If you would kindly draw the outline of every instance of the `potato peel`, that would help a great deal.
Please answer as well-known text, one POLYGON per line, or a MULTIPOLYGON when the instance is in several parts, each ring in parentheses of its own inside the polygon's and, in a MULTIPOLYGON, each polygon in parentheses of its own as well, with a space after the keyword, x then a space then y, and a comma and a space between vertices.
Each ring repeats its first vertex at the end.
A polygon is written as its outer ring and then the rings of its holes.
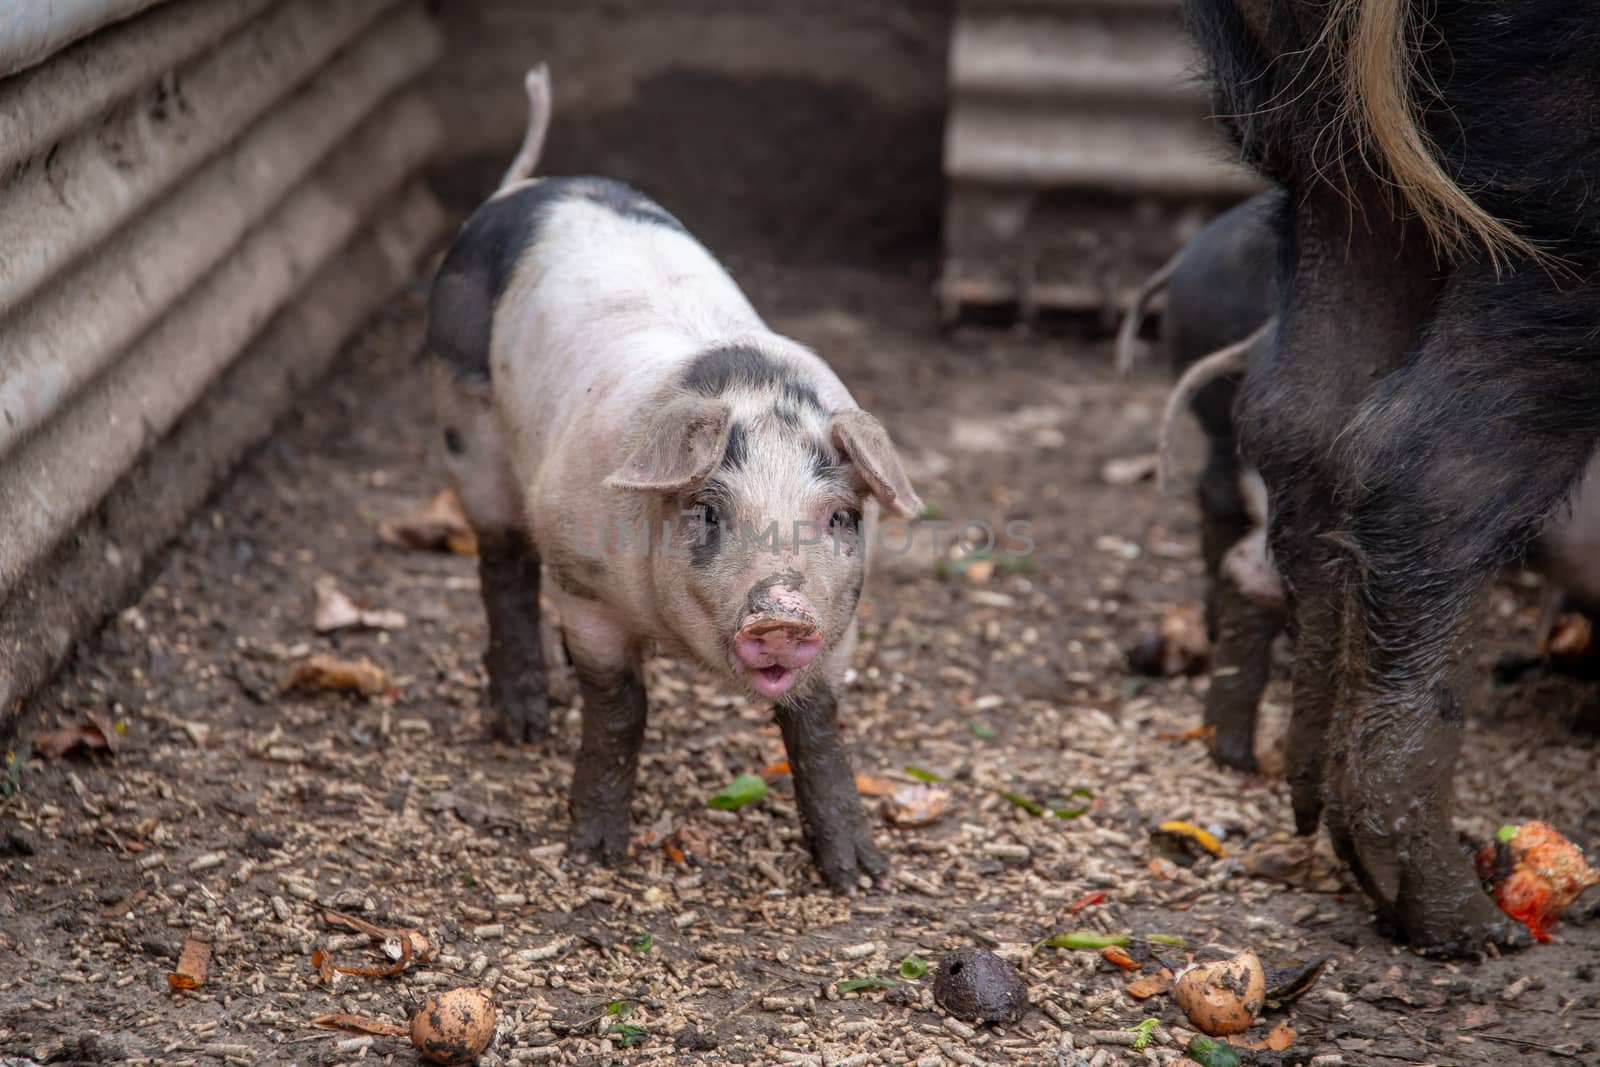
POLYGON ((170 987, 175 991, 192 991, 204 985, 208 975, 211 950, 211 943, 189 934, 184 944, 176 971, 169 973, 167 977, 170 987))
POLYGON ((311 1022, 314 1026, 354 1033, 381 1036, 409 1036, 409 1029, 405 1026, 365 1016, 346 1013, 330 1013, 313 1018, 311 1022))

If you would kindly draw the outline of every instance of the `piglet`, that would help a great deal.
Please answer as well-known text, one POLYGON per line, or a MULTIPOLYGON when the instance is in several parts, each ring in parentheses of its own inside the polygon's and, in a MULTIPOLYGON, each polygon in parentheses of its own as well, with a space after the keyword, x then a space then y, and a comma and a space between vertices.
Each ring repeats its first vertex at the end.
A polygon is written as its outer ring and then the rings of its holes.
POLYGON ((808 845, 825 883, 843 893, 887 873, 863 816, 837 719, 839 696, 856 639, 855 613, 879 505, 907 519, 922 506, 886 432, 815 353, 767 328, 725 269, 665 209, 624 184, 600 178, 532 178, 550 116, 549 76, 539 67, 526 78, 532 113, 525 142, 497 192, 464 223, 439 268, 430 296, 428 342, 434 358, 436 405, 450 469, 477 537, 489 637, 485 660, 499 732, 513 743, 540 739, 548 730, 546 675, 538 638, 541 568, 548 573, 583 702, 582 735, 570 801, 572 858, 616 864, 628 851, 630 806, 648 709, 641 665, 656 647, 694 659, 733 689, 775 704, 808 845))

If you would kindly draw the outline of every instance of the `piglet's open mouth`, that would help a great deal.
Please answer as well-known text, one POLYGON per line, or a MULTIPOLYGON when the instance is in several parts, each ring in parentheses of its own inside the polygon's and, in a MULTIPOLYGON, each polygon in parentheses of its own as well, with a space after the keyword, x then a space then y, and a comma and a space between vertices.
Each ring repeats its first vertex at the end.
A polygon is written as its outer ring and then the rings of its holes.
POLYGON ((798 672, 791 668, 776 664, 751 670, 747 672, 752 684, 764 697, 779 697, 792 686, 798 672))

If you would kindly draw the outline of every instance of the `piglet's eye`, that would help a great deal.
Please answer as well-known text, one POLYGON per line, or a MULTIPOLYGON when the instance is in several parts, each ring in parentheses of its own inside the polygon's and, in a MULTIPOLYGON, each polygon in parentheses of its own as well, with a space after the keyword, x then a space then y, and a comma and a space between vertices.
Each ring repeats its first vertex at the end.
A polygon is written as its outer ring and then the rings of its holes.
POLYGON ((838 530, 843 529, 854 530, 860 525, 861 517, 858 510, 852 508, 836 510, 830 518, 830 529, 838 530))
POLYGON ((714 506, 707 504, 701 504, 699 507, 701 522, 708 527, 720 527, 720 515, 718 511, 714 506))

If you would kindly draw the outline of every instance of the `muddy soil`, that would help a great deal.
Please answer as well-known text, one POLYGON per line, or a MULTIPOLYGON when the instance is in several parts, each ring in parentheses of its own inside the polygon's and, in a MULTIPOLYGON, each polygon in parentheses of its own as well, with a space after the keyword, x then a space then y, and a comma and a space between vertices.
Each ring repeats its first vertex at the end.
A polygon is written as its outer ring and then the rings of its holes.
MULTIPOLYGON (((1157 367, 1130 385, 1113 379, 1104 342, 999 332, 937 333, 925 273, 818 268, 745 257, 732 265, 776 326, 820 348, 901 442, 923 495, 949 517, 1030 520, 1036 547, 1027 564, 974 575, 940 565, 924 529, 917 550, 879 566, 862 600, 863 639, 844 717, 858 771, 899 782, 910 764, 950 777, 948 811, 921 829, 877 828, 898 874, 895 888, 841 900, 822 890, 803 851, 788 780, 743 811, 709 811, 706 799, 732 778, 782 758, 767 708, 718 693, 689 665, 656 662, 631 861, 618 871, 569 868, 562 847, 578 713, 566 698, 549 743, 520 750, 487 741, 476 569, 470 557, 400 551, 378 540, 378 522, 411 511, 443 485, 424 390, 419 292, 408 293, 354 342, 342 369, 193 521, 140 600, 87 646, 21 722, 22 739, 102 713, 123 728, 120 749, 23 763, 15 796, 0 802, 0 1054, 51 1062, 152 1064, 418 1062, 403 1040, 315 1030, 311 1018, 340 1010, 399 1020, 426 994, 469 983, 493 990, 499 1034, 483 1063, 1114 1064, 1175 1062, 1186 1022, 1166 995, 1137 1003, 1099 952, 1031 947, 1053 933, 1080 928, 1178 935, 1190 945, 1251 946, 1271 963, 1327 958, 1320 984, 1243 1035, 1249 1045, 1282 1023, 1296 1032, 1286 1052, 1244 1052, 1258 1064, 1600 1063, 1600 917, 1586 898, 1549 943, 1510 957, 1451 965, 1417 958, 1384 937, 1357 893, 1315 868, 1295 887, 1250 874, 1252 855, 1286 840, 1291 818, 1281 782, 1215 769, 1195 739, 1203 680, 1130 678, 1122 653, 1168 609, 1202 595, 1194 510, 1186 495, 1105 481, 1105 461, 1149 454, 1165 382, 1157 367), (1022 966, 1032 1006, 1018 1023, 974 1029, 944 1016, 932 1000, 932 977, 896 979, 901 960, 986 947, 1022 966), (384 962, 376 947, 325 922, 323 907, 427 931, 439 954, 397 976, 318 978, 314 949, 357 968, 384 962), (292 664, 317 652, 371 657, 392 683, 374 698, 280 691, 292 664), (407 616, 403 630, 313 632, 313 584, 327 574, 358 601, 407 616), (1217 833, 1228 855, 1177 868, 1157 862, 1148 832, 1163 819, 1187 819, 1217 833), (211 940, 210 976, 196 992, 172 993, 167 979, 189 934, 211 940), (1088 789, 1093 809, 1075 820, 1031 815, 995 789, 1045 801, 1088 789), (1148 1050, 1133 1052, 1130 1025, 1160 1019, 1148 1050), (840 994, 838 982, 872 976, 903 984, 840 994)), ((1502 822, 1546 817, 1591 851, 1600 845, 1600 744, 1570 729, 1592 690, 1535 676, 1497 688, 1486 667, 1502 651, 1532 648, 1538 580, 1510 575, 1492 595, 1458 793, 1460 829, 1480 840, 1502 822)), ((1271 727, 1280 730, 1287 698, 1282 663, 1269 700, 1271 727)))

